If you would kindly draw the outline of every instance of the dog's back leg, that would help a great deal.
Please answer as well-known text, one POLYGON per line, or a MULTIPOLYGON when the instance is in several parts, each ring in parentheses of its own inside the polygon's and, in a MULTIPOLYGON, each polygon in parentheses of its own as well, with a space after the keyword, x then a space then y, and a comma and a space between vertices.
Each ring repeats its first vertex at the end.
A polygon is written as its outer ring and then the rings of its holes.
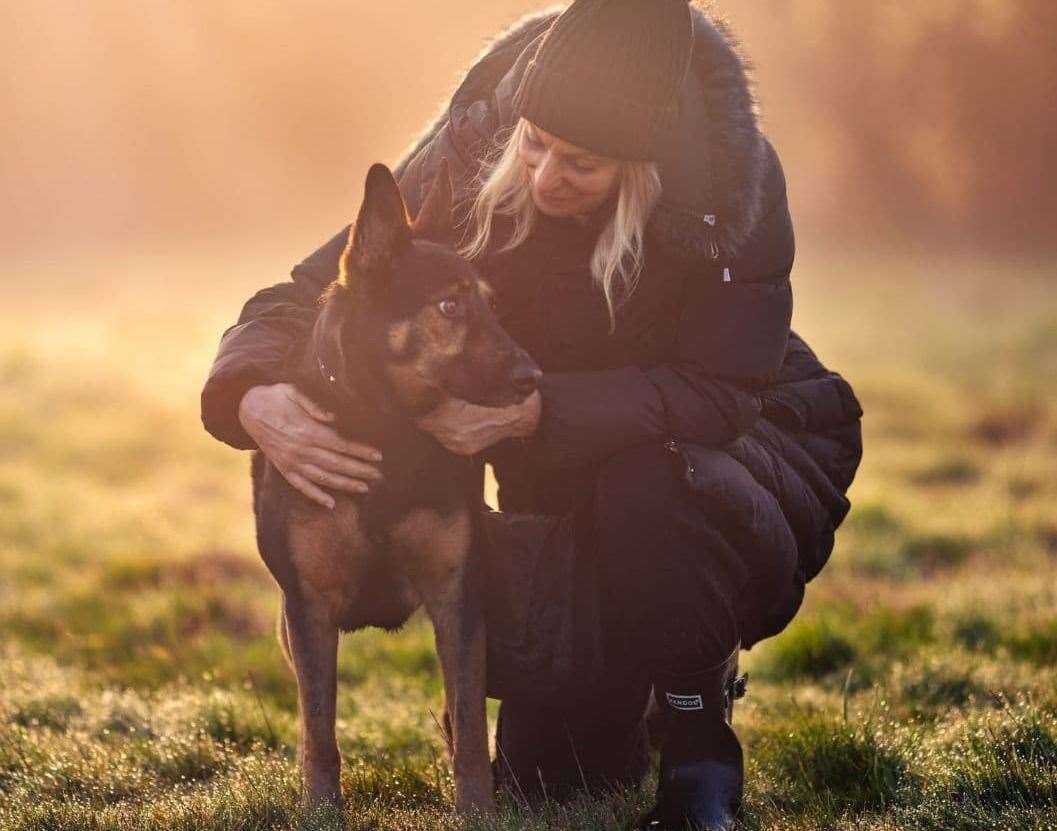
POLYGON ((338 632, 324 604, 301 597, 287 595, 284 600, 285 629, 293 665, 297 677, 301 730, 299 753, 303 774, 305 803, 312 808, 332 806, 340 809, 341 801, 339 778, 340 762, 335 733, 336 705, 336 673, 338 632))

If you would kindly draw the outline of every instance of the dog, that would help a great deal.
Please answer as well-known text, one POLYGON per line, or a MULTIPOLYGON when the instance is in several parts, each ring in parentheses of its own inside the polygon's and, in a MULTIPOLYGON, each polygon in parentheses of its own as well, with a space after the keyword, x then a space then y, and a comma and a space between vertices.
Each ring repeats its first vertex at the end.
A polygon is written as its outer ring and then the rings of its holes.
POLYGON ((413 223, 391 170, 375 163, 367 174, 363 202, 340 259, 339 273, 320 298, 321 309, 303 353, 292 365, 296 387, 336 414, 335 427, 348 438, 374 446, 383 453, 384 477, 361 496, 334 491, 335 507, 328 510, 300 494, 258 450, 252 460, 254 504, 259 552, 282 592, 278 639, 297 679, 301 730, 299 753, 306 804, 340 806, 340 760, 335 737, 336 655, 339 633, 370 626, 398 629, 418 607, 424 607, 433 624, 445 695, 445 732, 454 772, 457 810, 494 811, 494 795, 487 740, 483 603, 475 541, 480 541, 480 471, 470 458, 451 454, 413 421, 450 397, 493 408, 521 402, 536 389, 541 370, 496 322, 488 288, 472 265, 451 248, 453 186, 445 159, 413 223))

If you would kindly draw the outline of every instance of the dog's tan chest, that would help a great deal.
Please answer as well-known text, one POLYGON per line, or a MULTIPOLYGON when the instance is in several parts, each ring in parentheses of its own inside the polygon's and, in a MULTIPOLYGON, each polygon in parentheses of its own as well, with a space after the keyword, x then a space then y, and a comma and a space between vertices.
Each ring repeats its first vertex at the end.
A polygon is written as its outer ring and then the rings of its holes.
POLYGON ((452 511, 446 514, 430 508, 419 508, 411 511, 392 528, 391 537, 394 547, 400 550, 413 573, 413 579, 439 586, 443 585, 457 575, 464 565, 470 548, 472 531, 469 513, 464 510, 452 511))
POLYGON ((312 509, 297 513, 292 519, 289 530, 289 552, 300 589, 305 595, 326 608, 335 624, 346 631, 369 625, 391 627, 400 625, 421 603, 411 581, 404 574, 391 546, 371 540, 365 532, 358 507, 352 500, 339 499, 333 510, 312 509))

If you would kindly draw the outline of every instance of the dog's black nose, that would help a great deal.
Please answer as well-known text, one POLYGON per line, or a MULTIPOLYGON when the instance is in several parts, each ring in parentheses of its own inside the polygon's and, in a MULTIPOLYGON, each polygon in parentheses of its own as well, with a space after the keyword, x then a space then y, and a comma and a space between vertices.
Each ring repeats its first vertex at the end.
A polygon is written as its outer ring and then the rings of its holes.
POLYGON ((512 370, 511 380, 516 391, 526 397, 536 390, 539 380, 542 376, 542 371, 533 364, 522 361, 512 370))

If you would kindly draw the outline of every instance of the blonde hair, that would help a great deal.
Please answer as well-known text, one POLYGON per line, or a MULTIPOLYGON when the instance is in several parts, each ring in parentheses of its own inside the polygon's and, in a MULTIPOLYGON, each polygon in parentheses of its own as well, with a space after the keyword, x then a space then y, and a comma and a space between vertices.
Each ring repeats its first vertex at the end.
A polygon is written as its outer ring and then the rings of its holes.
MULTIPOLYGON (((660 179, 656 162, 624 162, 620 165, 618 198, 613 216, 600 233, 591 258, 590 267, 594 282, 603 293, 610 316, 610 332, 615 329, 615 311, 633 292, 644 264, 643 240, 646 222, 661 193, 660 179), (621 290, 618 304, 617 289, 621 290)), ((495 214, 513 217, 514 231, 499 251, 508 251, 522 244, 532 231, 538 212, 531 195, 531 184, 518 150, 528 122, 521 117, 506 140, 497 142, 494 161, 486 160, 479 175, 479 188, 470 210, 467 229, 470 238, 459 247, 460 253, 472 259, 486 251, 491 240, 493 218, 495 214)))

